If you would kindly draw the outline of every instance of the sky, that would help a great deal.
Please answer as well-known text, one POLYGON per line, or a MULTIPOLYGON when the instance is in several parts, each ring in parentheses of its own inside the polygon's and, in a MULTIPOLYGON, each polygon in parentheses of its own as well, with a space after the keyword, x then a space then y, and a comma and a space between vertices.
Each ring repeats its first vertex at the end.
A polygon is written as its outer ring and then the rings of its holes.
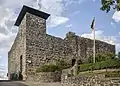
POLYGON ((101 7, 100 0, 0 0, 0 79, 6 79, 7 68, 8 62, 8 52, 10 49, 12 45, 17 33, 19 28, 15 26, 14 25, 15 22, 18 15, 21 10, 23 5, 26 5, 45 12, 49 13, 51 16, 48 18, 47 23, 47 33, 54 36, 64 38, 67 32, 71 31, 76 33, 76 35, 78 35, 82 37, 90 38, 92 39, 93 38, 92 31, 90 27, 93 17, 95 17, 95 31, 96 39, 107 42, 107 43, 114 44, 116 47, 116 54, 120 49, 120 12, 115 12, 117 11, 112 10, 108 13, 101 11, 100 8, 101 7))

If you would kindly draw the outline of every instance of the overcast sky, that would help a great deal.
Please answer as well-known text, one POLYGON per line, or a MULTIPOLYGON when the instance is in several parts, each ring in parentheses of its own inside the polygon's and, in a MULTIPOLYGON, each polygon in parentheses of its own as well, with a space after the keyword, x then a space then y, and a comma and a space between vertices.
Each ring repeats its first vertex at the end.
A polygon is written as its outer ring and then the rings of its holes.
POLYGON ((15 39, 16 35, 16 34, 18 31, 18 27, 15 27, 14 24, 19 13, 23 5, 27 5, 40 10, 48 13, 51 14, 51 15, 47 21, 47 33, 55 36, 64 38, 66 33, 69 31, 75 32, 77 35, 89 38, 92 38, 91 30, 90 26, 93 18, 94 16, 96 19, 96 26, 95 24, 96 32, 96 39, 98 39, 116 45, 116 50, 117 52, 120 51, 120 12, 116 12, 112 10, 108 13, 107 14, 104 12, 100 10, 100 5, 101 7, 100 0, 0 0, 0 75, 5 76, 7 72, 7 68, 8 60, 7 61, 8 55, 8 51, 9 51, 14 39, 15 39))

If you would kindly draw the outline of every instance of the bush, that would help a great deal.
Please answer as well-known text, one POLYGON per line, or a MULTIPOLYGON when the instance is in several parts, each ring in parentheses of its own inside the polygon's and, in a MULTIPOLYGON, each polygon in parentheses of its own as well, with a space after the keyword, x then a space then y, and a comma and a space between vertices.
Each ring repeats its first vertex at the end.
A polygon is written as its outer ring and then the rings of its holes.
POLYGON ((64 69, 70 68, 70 65, 63 60, 61 60, 57 62, 56 65, 52 64, 48 65, 42 65, 41 67, 37 68, 36 72, 49 72, 62 71, 64 69))
POLYGON ((59 60, 59 62, 58 60, 56 64, 59 68, 59 70, 61 70, 66 69, 71 67, 72 66, 63 60, 59 60))
POLYGON ((83 71, 87 71, 93 69, 91 70, 96 70, 108 68, 113 68, 118 67, 116 68, 120 67, 120 60, 110 59, 112 60, 108 59, 110 60, 98 62, 94 63, 82 64, 79 66, 79 72, 83 71))
POLYGON ((84 71, 93 69, 92 68, 92 63, 88 63, 90 64, 84 64, 80 65, 79 70, 80 71, 84 71))
MULTIPOLYGON (((115 55, 111 53, 105 53, 107 54, 101 53, 97 54, 96 53, 95 60, 97 62, 99 62, 112 59, 115 59, 115 55)), ((93 56, 90 56, 88 60, 88 63, 93 63, 93 56)))
POLYGON ((50 64, 52 65, 44 65, 37 69, 36 72, 54 72, 59 70, 58 66, 56 65, 50 64))

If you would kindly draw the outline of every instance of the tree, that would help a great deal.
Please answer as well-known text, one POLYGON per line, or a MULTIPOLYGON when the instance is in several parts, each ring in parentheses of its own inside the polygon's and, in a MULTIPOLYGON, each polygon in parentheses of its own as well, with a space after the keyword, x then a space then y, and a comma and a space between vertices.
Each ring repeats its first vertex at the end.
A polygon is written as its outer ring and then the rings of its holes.
POLYGON ((118 58, 120 58, 120 52, 118 52, 118 58))
POLYGON ((101 0, 102 7, 100 8, 102 11, 106 11, 108 13, 111 9, 111 8, 117 11, 120 11, 120 0, 101 0))
MULTIPOLYGON (((95 62, 101 62, 102 61, 115 59, 115 55, 111 53, 98 53, 97 55, 96 53, 95 59, 96 57, 95 62)), ((88 59, 88 63, 93 63, 93 56, 90 56, 88 59)))

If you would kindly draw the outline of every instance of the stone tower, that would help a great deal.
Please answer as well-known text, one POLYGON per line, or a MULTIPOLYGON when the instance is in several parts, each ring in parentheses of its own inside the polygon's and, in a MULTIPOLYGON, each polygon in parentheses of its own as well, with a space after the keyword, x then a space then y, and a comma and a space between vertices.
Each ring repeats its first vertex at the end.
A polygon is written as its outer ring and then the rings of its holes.
POLYGON ((37 41, 41 36, 46 34, 46 20, 50 15, 48 14, 37 10, 29 7, 27 6, 23 6, 23 7, 15 23, 15 26, 19 26, 19 31, 12 47, 8 54, 9 54, 8 57, 8 73, 10 77, 10 74, 20 71, 21 71, 23 75, 23 79, 25 79, 27 75, 27 71, 29 70, 29 66, 31 62, 31 58, 29 58, 33 55, 30 54, 31 49, 31 47, 33 52, 35 48, 33 50, 32 45, 34 46, 34 43, 37 42, 37 41))

